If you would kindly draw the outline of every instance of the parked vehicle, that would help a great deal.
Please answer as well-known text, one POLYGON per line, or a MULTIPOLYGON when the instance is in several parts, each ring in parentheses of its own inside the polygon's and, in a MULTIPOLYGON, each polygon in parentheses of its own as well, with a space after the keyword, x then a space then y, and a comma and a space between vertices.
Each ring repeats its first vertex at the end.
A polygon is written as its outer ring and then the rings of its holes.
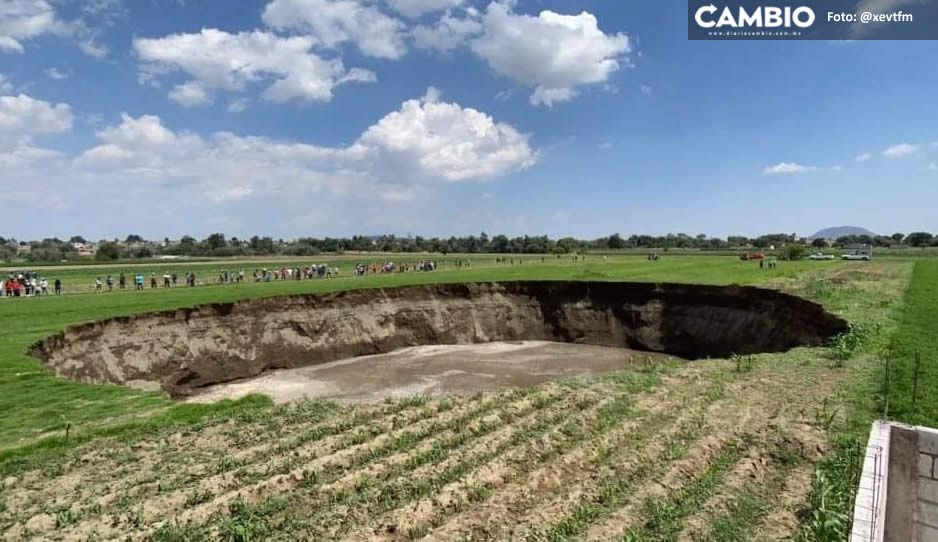
POLYGON ((842 255, 842 260, 853 261, 870 261, 872 258, 872 247, 869 245, 861 245, 856 247, 850 252, 842 255))
POLYGON ((841 256, 843 260, 852 261, 870 261, 872 257, 868 254, 854 253, 849 254, 845 254, 841 256))
POLYGON ((824 261, 831 261, 837 258, 833 255, 826 254, 820 253, 812 254, 808 257, 809 260, 824 261))

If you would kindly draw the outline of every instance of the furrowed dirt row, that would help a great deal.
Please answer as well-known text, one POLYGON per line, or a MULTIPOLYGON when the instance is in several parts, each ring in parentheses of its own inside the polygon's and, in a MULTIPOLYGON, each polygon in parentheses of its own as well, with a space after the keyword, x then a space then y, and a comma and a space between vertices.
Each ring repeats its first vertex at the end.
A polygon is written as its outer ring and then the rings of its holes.
POLYGON ((81 449, 65 461, 24 475, 0 492, 2 538, 13 540, 78 540, 118 538, 137 540, 205 540, 247 538, 276 540, 305 539, 370 541, 427 540, 640 540, 648 537, 672 540, 749 540, 790 535, 795 510, 810 487, 810 470, 823 448, 822 432, 811 424, 811 413, 804 406, 830 394, 837 381, 814 366, 797 371, 777 371, 758 359, 752 372, 740 372, 733 362, 720 360, 679 367, 651 367, 613 374, 590 382, 555 383, 501 394, 408 402, 341 410, 324 404, 282 411, 286 420, 272 421, 269 432, 261 419, 236 423, 211 424, 192 432, 117 444, 110 453, 81 449))

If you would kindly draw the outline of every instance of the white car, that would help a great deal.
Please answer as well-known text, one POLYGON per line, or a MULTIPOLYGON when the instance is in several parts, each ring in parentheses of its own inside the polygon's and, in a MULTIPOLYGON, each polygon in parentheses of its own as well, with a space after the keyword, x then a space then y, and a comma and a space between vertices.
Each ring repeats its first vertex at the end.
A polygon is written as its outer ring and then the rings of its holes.
POLYGON ((813 260, 826 261, 835 260, 835 255, 828 255, 821 253, 817 253, 809 256, 808 260, 813 260))
POLYGON ((846 254, 842 255, 842 260, 853 261, 870 261, 871 258, 869 254, 865 253, 853 253, 851 254, 846 254))

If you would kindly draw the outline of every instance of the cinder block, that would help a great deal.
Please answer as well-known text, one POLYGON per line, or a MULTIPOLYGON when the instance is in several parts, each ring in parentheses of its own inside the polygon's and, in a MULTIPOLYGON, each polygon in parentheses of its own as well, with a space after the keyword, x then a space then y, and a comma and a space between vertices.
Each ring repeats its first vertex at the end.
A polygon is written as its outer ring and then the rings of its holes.
POLYGON ((923 478, 919 478, 918 483, 918 499, 927 501, 938 504, 938 481, 923 478))
POLYGON ((920 524, 916 524, 917 537, 917 542, 938 542, 938 529, 926 525, 920 524))
POLYGON ((918 473, 920 477, 933 478, 934 464, 934 457, 920 452, 918 462, 918 473))
POLYGON ((917 509, 916 520, 920 523, 938 529, 938 505, 921 500, 917 501, 917 509))
POLYGON ((921 428, 917 428, 919 447, 920 452, 929 454, 934 456, 938 456, 938 431, 921 428))

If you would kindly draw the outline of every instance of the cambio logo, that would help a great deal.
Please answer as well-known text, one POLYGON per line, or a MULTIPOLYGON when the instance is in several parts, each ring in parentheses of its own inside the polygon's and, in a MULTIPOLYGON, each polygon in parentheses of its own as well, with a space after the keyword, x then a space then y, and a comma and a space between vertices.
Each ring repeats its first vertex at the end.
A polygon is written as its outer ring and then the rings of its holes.
POLYGON ((760 28, 789 28, 793 26, 804 29, 810 27, 815 21, 815 13, 810 7, 802 6, 794 8, 790 7, 761 6, 749 11, 744 7, 740 6, 736 12, 727 5, 721 11, 714 4, 699 7, 695 14, 695 18, 697 25, 703 28, 745 28, 749 27, 760 28))

